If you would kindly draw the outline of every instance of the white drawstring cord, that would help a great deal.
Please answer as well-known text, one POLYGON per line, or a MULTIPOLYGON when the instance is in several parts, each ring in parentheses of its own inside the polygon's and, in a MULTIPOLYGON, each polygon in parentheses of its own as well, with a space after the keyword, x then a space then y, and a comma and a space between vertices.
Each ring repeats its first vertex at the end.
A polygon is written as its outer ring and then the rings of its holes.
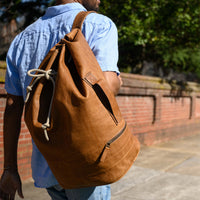
POLYGON ((33 69, 28 71, 28 75, 32 77, 35 77, 35 79, 32 84, 27 87, 27 94, 26 98, 25 103, 27 102, 30 96, 30 91, 31 93, 32 89, 37 82, 43 77, 47 78, 46 79, 51 81, 53 85, 53 93, 52 95, 50 104, 47 118, 45 123, 43 124, 42 125, 42 129, 43 127, 45 137, 48 142, 49 140, 48 134, 46 129, 50 127, 50 118, 52 106, 54 93, 55 93, 55 82, 54 78, 57 73, 54 70, 50 69, 46 71, 41 69, 33 69), (39 72, 36 74, 31 74, 34 72, 39 72))

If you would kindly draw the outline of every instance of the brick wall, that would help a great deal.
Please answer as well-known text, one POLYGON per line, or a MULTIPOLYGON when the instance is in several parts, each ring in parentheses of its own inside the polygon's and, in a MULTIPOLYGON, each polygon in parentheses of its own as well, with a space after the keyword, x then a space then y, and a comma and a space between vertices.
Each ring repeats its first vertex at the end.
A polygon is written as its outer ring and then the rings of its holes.
MULTIPOLYGON (((170 85, 158 78, 128 74, 121 73, 123 80, 123 85, 120 90, 117 100, 121 110, 122 114, 126 120, 133 134, 137 136, 141 143, 147 145, 175 139, 179 137, 187 136, 198 133, 200 130, 200 85, 193 83, 187 83, 185 90, 182 90, 182 86, 179 86, 174 83, 170 85)), ((31 138, 27 130, 23 120, 22 121, 21 134, 19 139, 18 154, 18 159, 19 171, 23 180, 26 180, 31 177, 31 168, 30 164, 32 147, 31 144, 31 138)), ((3 114, 5 107, 6 95, 3 82, 0 86, 0 174, 2 173, 3 163, 3 114)))
POLYGON ((3 115, 5 107, 6 99, 6 94, 3 88, 4 88, 4 84, 0 84, 0 175, 1 175, 3 164, 3 115))
POLYGON ((195 83, 189 82, 183 87, 183 85, 177 85, 176 82, 169 84, 159 78, 128 74, 122 74, 123 80, 123 85, 117 98, 118 103, 122 113, 132 131, 139 139, 142 144, 149 145, 174 139, 198 133, 200 130, 200 85, 195 83))

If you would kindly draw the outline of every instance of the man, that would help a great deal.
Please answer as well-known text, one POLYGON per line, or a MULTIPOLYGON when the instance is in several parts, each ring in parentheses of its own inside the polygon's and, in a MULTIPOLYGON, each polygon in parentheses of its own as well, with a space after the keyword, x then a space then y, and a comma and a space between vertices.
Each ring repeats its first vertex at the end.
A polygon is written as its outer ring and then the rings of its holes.
MULTIPOLYGON (((56 6, 48 8, 44 16, 28 27, 13 40, 7 55, 7 69, 5 87, 8 93, 4 118, 4 171, 0 181, 0 199, 14 199, 16 190, 21 198, 23 198, 20 178, 17 167, 17 146, 21 123, 21 117, 23 112, 24 102, 26 95, 26 87, 30 84, 31 78, 27 76, 27 71, 33 68, 37 68, 48 52, 64 35, 70 32, 75 16, 81 11, 91 10, 98 11, 100 2, 99 0, 57 0, 56 6)), ((95 55, 103 71, 112 93, 117 94, 121 84, 117 63, 118 58, 117 31, 116 27, 110 19, 102 15, 95 13, 91 13, 86 18, 83 25, 83 33, 95 55)), ((46 188, 49 194, 53 200, 95 200, 99 199, 106 200, 110 199, 110 185, 69 190, 61 188, 48 166, 44 158, 33 142, 32 165, 32 172, 36 187, 46 188)))

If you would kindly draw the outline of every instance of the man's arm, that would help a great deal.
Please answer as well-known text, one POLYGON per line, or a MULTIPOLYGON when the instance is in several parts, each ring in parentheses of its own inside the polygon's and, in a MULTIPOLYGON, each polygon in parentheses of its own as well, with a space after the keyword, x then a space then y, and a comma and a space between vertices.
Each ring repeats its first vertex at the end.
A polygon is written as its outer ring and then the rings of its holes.
POLYGON ((17 152, 18 140, 20 132, 21 124, 21 119, 23 111, 24 104, 23 97, 21 96, 17 96, 9 94, 8 94, 7 98, 6 107, 4 114, 4 167, 4 171, 2 176, 0 180, 0 200, 3 199, 9 199, 14 200, 15 194, 17 190, 19 195, 22 199, 23 197, 20 177, 18 173, 17 162, 17 152))
POLYGON ((106 72, 103 72, 106 79, 108 83, 109 87, 114 94, 114 95, 118 95, 117 94, 122 84, 122 81, 120 75, 117 75, 116 72, 108 71, 104 71, 106 72))

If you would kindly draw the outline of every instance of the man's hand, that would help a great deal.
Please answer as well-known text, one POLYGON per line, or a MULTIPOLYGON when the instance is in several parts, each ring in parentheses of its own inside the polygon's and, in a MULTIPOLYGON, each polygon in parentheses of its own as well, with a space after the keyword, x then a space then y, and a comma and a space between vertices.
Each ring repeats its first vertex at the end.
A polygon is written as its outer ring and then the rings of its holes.
POLYGON ((22 186, 20 177, 17 171, 18 170, 13 170, 7 169, 6 171, 5 169, 0 180, 0 200, 14 200, 16 192, 17 191, 19 196, 22 198, 24 198, 22 191, 22 186))

